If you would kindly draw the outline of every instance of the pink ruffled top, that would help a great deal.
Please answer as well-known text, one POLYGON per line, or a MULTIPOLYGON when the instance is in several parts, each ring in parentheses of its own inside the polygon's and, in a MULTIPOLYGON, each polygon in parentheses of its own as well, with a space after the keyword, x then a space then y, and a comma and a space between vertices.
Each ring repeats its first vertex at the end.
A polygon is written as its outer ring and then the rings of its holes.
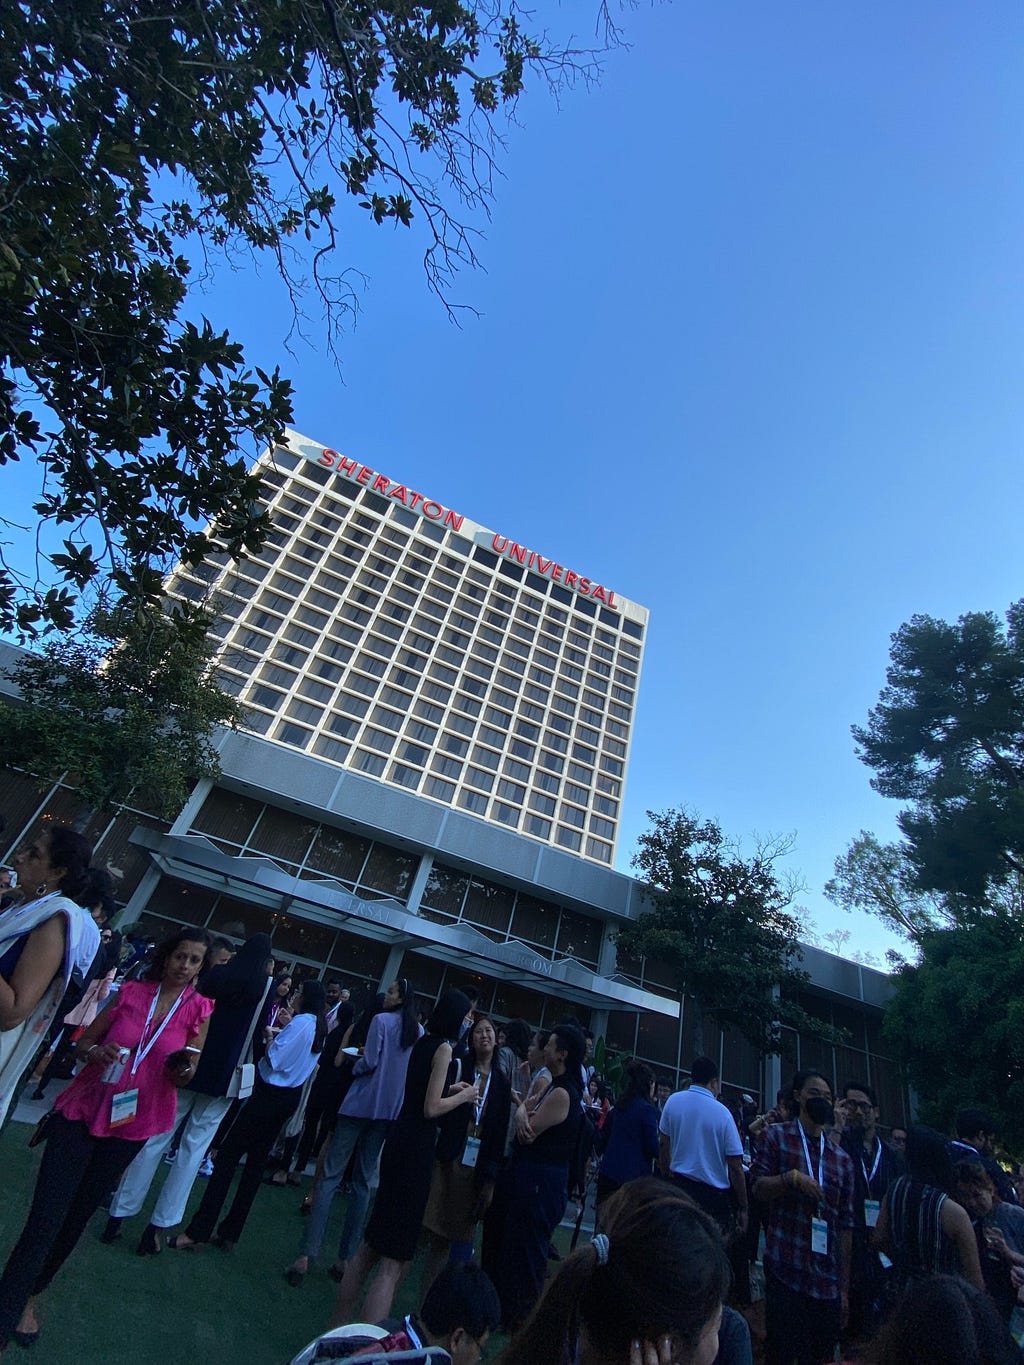
MULTIPOLYGON (((55 1107, 68 1120, 84 1122, 94 1137, 114 1136, 140 1142, 174 1127, 177 1108, 177 1090, 166 1069, 167 1057, 193 1042, 203 1021, 213 1012, 214 1003, 190 987, 168 1023, 133 1075, 131 1069, 159 983, 135 981, 123 985, 114 1004, 109 1008, 110 1026, 103 1041, 132 1049, 119 1081, 111 1086, 101 1081, 106 1068, 100 1064, 86 1065, 57 1099, 55 1107), (111 1128, 111 1095, 137 1088, 139 1092, 135 1118, 111 1128)), ((160 1021, 156 1021, 147 1032, 149 1038, 160 1021)))

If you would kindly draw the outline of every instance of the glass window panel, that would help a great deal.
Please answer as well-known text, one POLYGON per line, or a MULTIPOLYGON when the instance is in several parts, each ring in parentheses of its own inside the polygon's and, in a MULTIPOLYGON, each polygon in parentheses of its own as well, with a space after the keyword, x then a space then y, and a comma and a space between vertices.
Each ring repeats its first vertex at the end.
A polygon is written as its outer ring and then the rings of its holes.
POLYGON ((601 926, 600 921, 563 909, 556 947, 557 952, 597 966, 601 941, 601 926))
POLYGON ((423 904, 458 917, 470 880, 468 875, 440 863, 434 863, 428 877, 422 900, 423 904))
POLYGON ((309 849, 318 828, 317 823, 292 813, 267 806, 259 823, 248 841, 249 847, 265 853, 272 857, 295 863, 301 862, 309 849))
POLYGON ((306 859, 306 876, 320 874, 353 883, 357 881, 370 847, 369 840, 341 830, 321 825, 318 830, 316 839, 306 859))
POLYGON ((511 936, 550 949, 554 949, 558 926, 559 908, 528 895, 520 894, 517 899, 513 918, 511 936))
POLYGON ((221 838, 240 845, 245 843, 263 809, 262 803, 220 788, 215 788, 209 795, 195 818, 191 827, 195 831, 217 835, 221 838))
POLYGON ((503 934, 507 931, 516 894, 505 887, 473 878, 471 882, 461 918, 474 924, 500 930, 503 934))
POLYGON ((360 879, 361 885, 399 899, 406 897, 419 861, 418 857, 376 842, 360 879))

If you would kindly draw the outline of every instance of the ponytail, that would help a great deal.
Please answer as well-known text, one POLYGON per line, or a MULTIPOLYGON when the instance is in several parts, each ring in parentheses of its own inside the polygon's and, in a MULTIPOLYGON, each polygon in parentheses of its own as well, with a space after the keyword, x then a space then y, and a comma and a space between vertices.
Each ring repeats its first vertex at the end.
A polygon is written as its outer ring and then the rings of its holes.
POLYGON ((602 1268, 598 1251, 593 1242, 579 1249, 565 1260, 530 1317, 496 1361, 496 1365, 535 1365, 539 1361, 548 1361, 552 1365, 568 1365, 575 1355, 574 1347, 578 1336, 581 1304, 591 1286, 593 1278, 602 1268))
POLYGON ((729 1287, 731 1272, 719 1226, 684 1194, 663 1180, 647 1177, 628 1182, 601 1207, 606 1232, 566 1260, 532 1314, 499 1359, 498 1365, 532 1365, 541 1360, 564 1365, 574 1359, 580 1336, 599 1347, 603 1359, 628 1361, 631 1341, 657 1341, 668 1335, 686 1352, 691 1352, 721 1305, 729 1287))

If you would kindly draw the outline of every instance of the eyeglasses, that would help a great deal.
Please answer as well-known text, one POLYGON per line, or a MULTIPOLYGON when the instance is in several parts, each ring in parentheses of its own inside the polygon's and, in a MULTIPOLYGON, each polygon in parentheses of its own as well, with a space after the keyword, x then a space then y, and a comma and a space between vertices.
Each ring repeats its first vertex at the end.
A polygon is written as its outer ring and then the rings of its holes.
POLYGON ((870 1100, 858 1101, 847 1099, 845 1102, 847 1109, 869 1112, 875 1107, 870 1100))

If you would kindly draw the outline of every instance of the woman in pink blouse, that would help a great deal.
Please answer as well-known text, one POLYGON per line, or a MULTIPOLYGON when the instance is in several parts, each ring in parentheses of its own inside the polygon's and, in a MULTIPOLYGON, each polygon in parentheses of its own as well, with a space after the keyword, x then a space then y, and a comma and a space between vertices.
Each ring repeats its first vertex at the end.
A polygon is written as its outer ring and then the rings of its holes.
POLYGON ((144 978, 123 985, 115 1003, 95 1019, 76 1044, 77 1058, 86 1065, 56 1101, 28 1221, 0 1279, 0 1352, 12 1336, 22 1345, 31 1345, 39 1335, 34 1302, 75 1247, 89 1219, 148 1138, 172 1128, 176 1114, 176 1087, 191 1081, 214 1003, 197 993, 194 983, 204 963, 211 936, 203 929, 181 929, 160 945, 144 978))

